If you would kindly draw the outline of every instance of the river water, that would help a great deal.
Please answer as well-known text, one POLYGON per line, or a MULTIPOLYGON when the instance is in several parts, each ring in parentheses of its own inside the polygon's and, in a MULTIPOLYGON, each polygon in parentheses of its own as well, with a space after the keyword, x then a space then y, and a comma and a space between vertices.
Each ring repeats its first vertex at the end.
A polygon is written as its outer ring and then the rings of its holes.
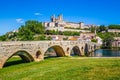
POLYGON ((120 50, 111 50, 99 49, 100 50, 96 50, 94 53, 94 57, 120 57, 120 50))

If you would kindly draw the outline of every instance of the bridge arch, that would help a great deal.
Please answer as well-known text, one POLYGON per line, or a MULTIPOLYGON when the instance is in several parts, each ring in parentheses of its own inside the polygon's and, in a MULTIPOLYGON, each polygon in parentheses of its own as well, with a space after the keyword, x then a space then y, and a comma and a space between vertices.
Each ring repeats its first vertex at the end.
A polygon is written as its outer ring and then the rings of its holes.
POLYGON ((55 46, 50 46, 46 51, 44 54, 45 55, 49 48, 50 50, 50 48, 53 49, 55 52, 57 57, 61 57, 65 56, 65 52, 63 48, 62 47, 58 45, 53 45, 55 46))
POLYGON ((77 56, 81 56, 82 54, 79 47, 78 46, 74 46, 71 51, 70 55, 72 56, 77 55, 77 56))
POLYGON ((4 67, 4 66, 9 59, 16 55, 17 56, 18 56, 25 62, 30 62, 34 61, 34 59, 32 55, 30 55, 30 53, 24 50, 19 50, 15 52, 14 52, 10 55, 5 58, 3 62, 2 67, 4 67))

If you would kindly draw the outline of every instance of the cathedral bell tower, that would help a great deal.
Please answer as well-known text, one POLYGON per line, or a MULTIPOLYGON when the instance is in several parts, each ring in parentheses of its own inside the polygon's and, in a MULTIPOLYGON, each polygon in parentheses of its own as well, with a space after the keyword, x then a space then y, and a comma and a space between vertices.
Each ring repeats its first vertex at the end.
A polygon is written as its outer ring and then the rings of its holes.
POLYGON ((52 15, 51 18, 51 22, 55 22, 55 15, 52 15))
POLYGON ((63 17, 62 14, 58 16, 58 20, 61 21, 63 21, 63 17))

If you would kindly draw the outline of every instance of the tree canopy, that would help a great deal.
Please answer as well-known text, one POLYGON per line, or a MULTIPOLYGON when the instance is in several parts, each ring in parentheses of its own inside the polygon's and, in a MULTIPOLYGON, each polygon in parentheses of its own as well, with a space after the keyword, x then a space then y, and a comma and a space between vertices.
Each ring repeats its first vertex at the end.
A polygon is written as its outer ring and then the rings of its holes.
POLYGON ((35 38, 33 38, 35 34, 44 34, 45 30, 43 26, 42 27, 42 23, 37 21, 31 20, 28 21, 24 24, 26 25, 23 25, 18 29, 19 33, 18 31, 18 36, 19 40, 32 40, 35 38))
POLYGON ((100 25, 98 29, 98 32, 102 32, 103 31, 107 32, 107 27, 104 25, 100 25))
POLYGON ((112 42, 114 41, 114 37, 109 34, 105 34, 105 36, 103 40, 103 44, 102 47, 105 48, 111 49, 112 47, 112 42))
POLYGON ((108 28, 111 29, 120 29, 120 25, 109 25, 108 28))
MULTIPOLYGON (((0 36, 0 40, 3 41, 12 40, 16 40, 25 41, 30 40, 34 40, 34 35, 42 35, 43 36, 45 32, 45 29, 43 25, 42 27, 42 23, 35 20, 29 20, 25 22, 25 25, 21 25, 19 29, 18 28, 18 32, 9 32, 4 35, 0 36)), ((44 38, 40 38, 38 39, 42 39, 44 38)))

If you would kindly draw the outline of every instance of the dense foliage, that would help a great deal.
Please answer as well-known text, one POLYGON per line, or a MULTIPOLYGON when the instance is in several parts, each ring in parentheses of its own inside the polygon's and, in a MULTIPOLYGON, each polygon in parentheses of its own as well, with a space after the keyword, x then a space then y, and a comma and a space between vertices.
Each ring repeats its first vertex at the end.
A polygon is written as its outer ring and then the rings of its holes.
POLYGON ((97 35, 103 39, 103 43, 102 48, 110 48, 108 49, 112 48, 112 43, 114 40, 114 36, 115 34, 114 33, 110 33, 106 32, 107 33, 98 33, 97 35))
POLYGON ((80 34, 80 32, 70 31, 65 31, 62 33, 66 36, 79 36, 80 34))
POLYGON ((44 34, 45 30, 44 27, 43 27, 41 22, 35 21, 27 21, 24 26, 23 24, 19 29, 18 36, 20 41, 21 40, 34 40, 34 35, 37 34, 44 34))
POLYGON ((109 25, 108 28, 111 29, 120 29, 120 25, 109 25))
POLYGON ((112 42, 114 41, 114 37, 113 37, 109 34, 105 34, 105 36, 103 40, 103 48, 107 48, 111 49, 112 47, 112 42))
POLYGON ((105 33, 97 33, 98 36, 103 39, 107 36, 105 35, 109 35, 113 37, 120 37, 120 33, 113 33, 107 32, 105 33))
POLYGON ((7 38, 6 35, 2 35, 1 37, 0 35, 0 41, 6 41, 7 38))
POLYGON ((97 27, 92 26, 90 29, 91 32, 94 33, 97 27))
POLYGON ((104 25, 100 25, 98 29, 97 28, 97 32, 102 32, 103 31, 107 32, 108 29, 109 28, 104 25))
POLYGON ((46 34, 49 35, 59 35, 72 36, 79 36, 80 34, 80 32, 70 31, 65 31, 61 32, 63 31, 60 31, 56 30, 58 31, 52 30, 46 30, 46 34))
POLYGON ((91 42, 93 42, 97 43, 97 39, 92 39, 91 42))
POLYGON ((105 25, 102 25, 98 26, 94 26, 90 27, 90 31, 94 33, 96 29, 96 32, 104 32, 102 31, 107 32, 108 31, 108 27, 105 26, 105 25))
POLYGON ((48 39, 44 36, 45 30, 44 26, 42 26, 42 23, 34 20, 30 20, 26 22, 25 25, 23 25, 19 28, 17 32, 9 32, 2 36, 0 36, 0 40, 3 41, 10 41, 8 40, 13 41, 17 41, 15 40, 20 41, 35 40, 43 40, 48 39), (40 35, 39 38, 36 39, 34 36, 36 35, 40 35))

